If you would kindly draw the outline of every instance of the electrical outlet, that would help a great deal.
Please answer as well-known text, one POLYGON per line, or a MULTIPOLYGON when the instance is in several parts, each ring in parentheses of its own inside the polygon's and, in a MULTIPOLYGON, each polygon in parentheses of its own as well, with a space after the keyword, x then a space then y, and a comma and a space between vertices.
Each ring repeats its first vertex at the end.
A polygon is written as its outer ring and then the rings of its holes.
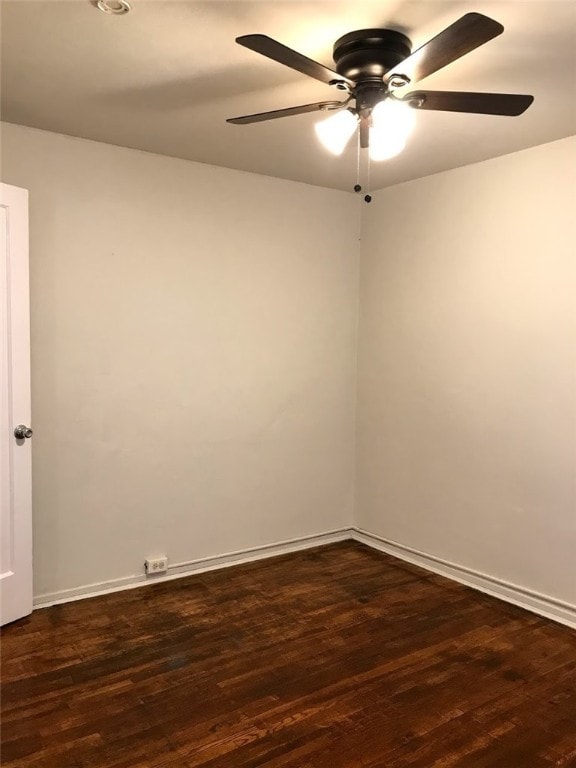
POLYGON ((166 573, 167 569, 167 556, 161 556, 159 557, 146 559, 144 564, 146 575, 152 575, 162 573, 166 573))

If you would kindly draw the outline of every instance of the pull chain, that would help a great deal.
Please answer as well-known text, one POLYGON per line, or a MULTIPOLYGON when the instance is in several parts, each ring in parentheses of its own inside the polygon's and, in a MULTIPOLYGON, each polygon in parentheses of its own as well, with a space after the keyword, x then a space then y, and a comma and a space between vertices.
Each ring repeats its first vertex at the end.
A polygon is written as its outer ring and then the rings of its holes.
POLYGON ((367 154, 367 193, 364 198, 366 203, 370 203, 372 199, 370 192, 370 185, 371 187, 370 181, 371 161, 369 151, 367 154))
MULTIPOLYGON (((360 183, 361 165, 361 150, 360 133, 358 130, 357 135, 357 158, 356 179, 356 183, 354 186, 354 191, 359 194, 362 190, 362 187, 360 183)), ((369 194, 370 188, 370 174, 371 164, 369 152, 367 154, 367 169, 366 173, 368 193, 364 197, 365 203, 370 203, 372 199, 371 195, 369 194)))
POLYGON ((357 135, 357 158, 356 179, 356 183, 353 190, 357 193, 361 192, 362 188, 360 182, 360 167, 361 157, 360 136, 358 130, 357 135))

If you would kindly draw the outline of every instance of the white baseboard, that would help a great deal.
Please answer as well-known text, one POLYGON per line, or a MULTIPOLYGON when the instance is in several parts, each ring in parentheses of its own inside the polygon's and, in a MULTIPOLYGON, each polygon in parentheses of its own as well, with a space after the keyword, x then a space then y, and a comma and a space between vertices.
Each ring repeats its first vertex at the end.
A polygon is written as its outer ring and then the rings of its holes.
POLYGON ((398 543, 369 533, 356 527, 352 533, 352 538, 368 546, 480 591, 572 628, 576 629, 576 606, 571 604, 505 581, 398 543))
POLYGON ((34 608, 38 609, 86 598, 181 578, 196 573, 201 573, 346 540, 352 539, 397 558, 417 565, 425 569, 570 627, 576 629, 576 606, 423 552, 390 540, 385 539, 355 527, 350 527, 233 552, 170 565, 167 574, 150 577, 140 574, 51 593, 37 595, 34 599, 34 608))
POLYGON ((108 581, 95 583, 51 593, 40 594, 34 597, 34 609, 38 609, 82 599, 181 578, 196 573, 201 573, 319 546, 351 539, 354 530, 350 528, 343 528, 324 533, 312 535, 246 549, 220 555, 207 557, 185 562, 169 565, 167 575, 148 576, 137 574, 108 581))

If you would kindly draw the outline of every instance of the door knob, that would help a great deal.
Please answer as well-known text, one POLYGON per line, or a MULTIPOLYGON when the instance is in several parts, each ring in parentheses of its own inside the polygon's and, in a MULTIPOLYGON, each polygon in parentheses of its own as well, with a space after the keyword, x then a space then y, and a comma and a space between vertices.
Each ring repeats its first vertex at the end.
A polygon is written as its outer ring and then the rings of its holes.
POLYGON ((14 435, 16 439, 24 439, 31 438, 33 434, 33 430, 31 428, 21 424, 16 426, 14 430, 14 435))

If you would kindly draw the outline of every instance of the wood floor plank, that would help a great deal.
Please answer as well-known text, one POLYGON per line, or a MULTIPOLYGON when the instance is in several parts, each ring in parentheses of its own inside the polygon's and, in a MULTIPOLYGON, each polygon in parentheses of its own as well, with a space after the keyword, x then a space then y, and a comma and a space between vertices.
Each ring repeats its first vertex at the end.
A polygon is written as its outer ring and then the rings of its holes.
POLYGON ((576 632, 350 541, 276 558, 45 609, 7 627, 2 631, 2 765, 6 768, 378 768, 568 768, 576 765, 576 632))

